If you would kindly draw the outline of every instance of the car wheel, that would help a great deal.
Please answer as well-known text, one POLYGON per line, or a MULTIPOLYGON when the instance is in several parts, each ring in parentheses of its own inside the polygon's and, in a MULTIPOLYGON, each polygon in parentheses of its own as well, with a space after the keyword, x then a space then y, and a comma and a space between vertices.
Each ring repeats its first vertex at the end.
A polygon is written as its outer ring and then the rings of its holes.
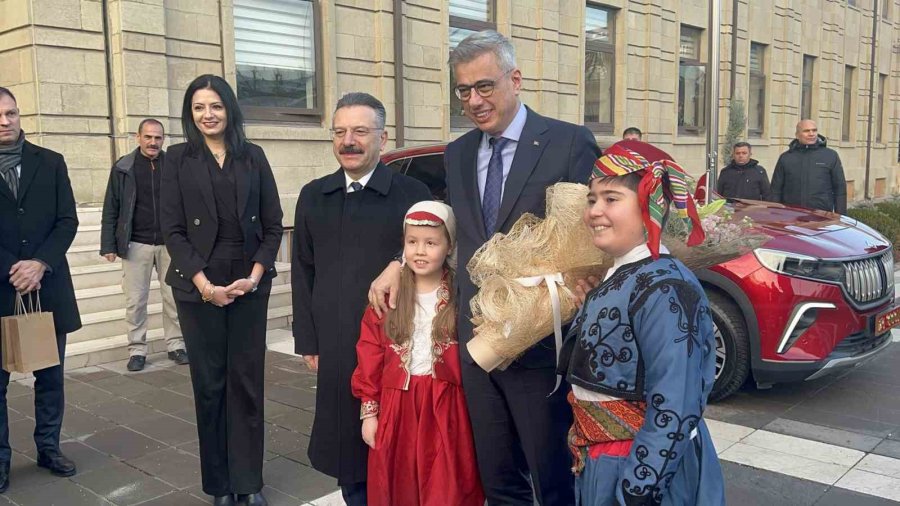
POLYGON ((709 398, 710 403, 726 398, 736 392, 745 383, 750 371, 750 353, 748 332, 741 312, 737 305, 721 293, 709 290, 707 294, 713 319, 713 328, 715 337, 716 371, 715 382, 709 398))

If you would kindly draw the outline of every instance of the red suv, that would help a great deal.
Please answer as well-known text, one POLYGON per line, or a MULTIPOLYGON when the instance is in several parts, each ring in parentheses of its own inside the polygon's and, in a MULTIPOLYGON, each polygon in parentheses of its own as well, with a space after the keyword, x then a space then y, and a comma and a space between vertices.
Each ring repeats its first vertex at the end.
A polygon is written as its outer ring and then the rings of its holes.
MULTIPOLYGON (((695 272, 706 289, 713 314, 717 357, 716 382, 710 398, 717 401, 734 393, 752 375, 758 387, 765 388, 775 383, 809 380, 861 363, 892 344, 891 328, 900 324, 900 308, 895 303, 892 244, 880 234, 864 224, 846 216, 765 202, 739 199, 728 199, 737 219, 748 216, 753 220, 755 230, 770 237, 761 247, 738 258, 695 272)), ((394 150, 382 156, 382 161, 394 170, 415 177, 429 186, 436 200, 446 199, 445 169, 443 162, 444 144, 394 150)))

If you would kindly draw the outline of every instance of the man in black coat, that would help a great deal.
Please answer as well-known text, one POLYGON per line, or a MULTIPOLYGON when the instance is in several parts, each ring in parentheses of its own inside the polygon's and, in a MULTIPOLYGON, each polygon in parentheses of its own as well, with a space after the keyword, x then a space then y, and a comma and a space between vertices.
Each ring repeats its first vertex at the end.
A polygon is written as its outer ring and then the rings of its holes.
MULTIPOLYGON (((60 365, 34 372, 35 424, 34 438, 37 449, 37 464, 60 476, 70 476, 76 473, 75 464, 61 453, 59 443, 64 407, 64 385, 63 364, 65 353, 66 334, 80 329, 81 323, 68 264, 65 255, 75 236, 78 224, 74 196, 63 157, 57 153, 25 141, 15 97, 8 89, 0 87, 0 198, 0 316, 13 315, 17 292, 39 296, 43 310, 53 313, 60 365)), ((9 486, 9 470, 11 455, 6 396, 10 373, 0 369, 0 493, 9 486)))
POLYGON ((721 171, 717 180, 717 192, 724 197, 758 200, 767 200, 770 189, 769 180, 765 168, 756 160, 751 158, 751 144, 742 141, 734 144, 732 151, 732 161, 721 171))
POLYGON ((384 106, 372 96, 364 93, 348 93, 337 103, 332 128, 334 153, 341 166, 336 172, 303 186, 296 208, 292 262, 293 327, 296 353, 302 355, 310 368, 318 372, 315 416, 308 453, 313 468, 338 479, 346 503, 351 506, 366 504, 366 481, 368 448, 361 437, 360 401, 351 394, 350 380, 357 363, 356 348, 369 283, 402 248, 402 223, 406 212, 414 203, 432 198, 428 188, 413 178, 394 173, 378 160, 387 139, 384 106))
POLYGON ((779 157, 774 170, 771 188, 771 201, 785 204, 846 214, 847 206, 846 180, 839 155, 827 146, 826 138, 818 133, 816 122, 810 120, 801 120, 796 126, 796 139, 791 142, 788 150, 779 157))

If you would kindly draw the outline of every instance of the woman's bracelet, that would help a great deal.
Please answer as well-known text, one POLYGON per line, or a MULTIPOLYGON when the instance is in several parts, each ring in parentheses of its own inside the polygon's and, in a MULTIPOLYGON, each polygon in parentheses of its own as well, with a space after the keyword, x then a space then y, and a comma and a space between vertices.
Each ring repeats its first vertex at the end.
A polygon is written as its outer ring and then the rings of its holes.
POLYGON ((208 302, 212 300, 214 296, 215 292, 215 286, 209 281, 207 281, 203 288, 201 292, 201 300, 204 302, 208 302), (208 290, 211 286, 212 290, 208 290))

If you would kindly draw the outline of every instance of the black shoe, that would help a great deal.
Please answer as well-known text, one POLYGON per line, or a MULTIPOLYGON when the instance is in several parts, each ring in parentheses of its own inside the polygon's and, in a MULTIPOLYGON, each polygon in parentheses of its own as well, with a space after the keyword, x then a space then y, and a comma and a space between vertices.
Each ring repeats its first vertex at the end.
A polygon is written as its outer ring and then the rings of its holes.
POLYGON ((37 461, 38 466, 48 469, 54 475, 62 477, 68 477, 76 474, 76 466, 74 462, 59 452, 47 452, 43 453, 39 453, 37 461))
POLYGON ((237 497, 237 505, 242 506, 268 506, 268 503, 261 491, 253 494, 239 494, 237 497))
POLYGON ((144 369, 146 361, 146 356, 135 355, 131 356, 127 364, 127 370, 133 372, 140 371, 144 369))
POLYGON ((228 494, 223 496, 215 496, 213 500, 213 506, 235 506, 234 496, 232 494, 228 494))
POLYGON ((180 349, 173 352, 168 352, 168 358, 173 361, 178 365, 185 365, 189 363, 188 355, 184 349, 180 349))
POLYGON ((0 493, 4 493, 8 489, 9 485, 9 477, 10 463, 4 463, 0 465, 0 493))

